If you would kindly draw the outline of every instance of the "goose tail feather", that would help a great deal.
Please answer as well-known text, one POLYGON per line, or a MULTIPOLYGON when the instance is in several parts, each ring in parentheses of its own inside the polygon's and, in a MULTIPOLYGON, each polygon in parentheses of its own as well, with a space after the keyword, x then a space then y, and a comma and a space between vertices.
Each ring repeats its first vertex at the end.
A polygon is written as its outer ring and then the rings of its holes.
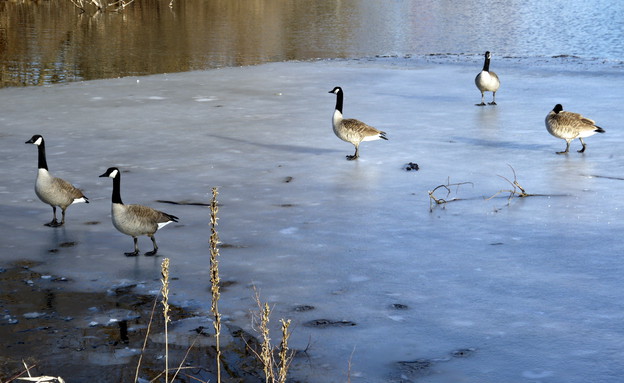
POLYGON ((89 203, 89 202, 88 198, 83 196, 84 197, 76 198, 74 199, 72 203, 89 203))
POLYGON ((167 216, 168 217, 170 221, 174 222, 178 222, 179 218, 175 216, 170 214, 164 213, 166 217, 167 216))

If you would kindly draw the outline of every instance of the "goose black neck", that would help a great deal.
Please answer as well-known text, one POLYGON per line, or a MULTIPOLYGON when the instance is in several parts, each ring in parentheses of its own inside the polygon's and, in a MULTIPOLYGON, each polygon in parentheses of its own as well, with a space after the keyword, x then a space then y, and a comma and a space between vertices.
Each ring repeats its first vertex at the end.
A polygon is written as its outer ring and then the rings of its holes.
POLYGON ((489 71, 490 62, 490 58, 486 56, 484 63, 483 70, 484 71, 489 71))
POLYGON ((113 178, 113 184, 112 199, 112 203, 116 203, 123 204, 120 193, 120 181, 121 175, 117 173, 117 176, 113 178))
POLYGON ((342 113, 343 105, 343 93, 342 91, 338 91, 340 92, 336 93, 337 96, 336 107, 335 109, 342 113))
POLYGON ((44 169, 48 170, 47 161, 46 162, 45 144, 43 140, 42 141, 38 146, 38 168, 40 169, 44 169))

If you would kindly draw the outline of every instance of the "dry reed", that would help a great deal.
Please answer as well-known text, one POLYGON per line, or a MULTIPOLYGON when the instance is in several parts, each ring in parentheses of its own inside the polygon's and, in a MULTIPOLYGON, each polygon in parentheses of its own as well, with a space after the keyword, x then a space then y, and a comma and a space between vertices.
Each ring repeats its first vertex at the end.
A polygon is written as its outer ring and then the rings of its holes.
MULTIPOLYGON (((97 14, 97 13, 112 10, 117 12, 121 11, 135 1, 133 0, 123 0, 115 1, 108 3, 104 0, 70 0, 74 5, 76 7, 85 13, 90 10, 95 9, 94 13, 97 14)), ((173 0, 171 1, 169 5, 171 8, 173 4, 173 0)))
POLYGON ((434 206, 441 205, 445 206, 447 203, 462 200, 461 198, 452 198, 448 199, 452 192, 450 187, 456 187, 456 193, 460 186, 468 184, 474 185, 470 182, 450 183, 450 180, 447 180, 447 184, 441 185, 436 186, 433 190, 429 191, 428 192, 430 199, 430 212, 433 212, 434 206), (447 191, 446 198, 440 198, 436 197, 434 193, 439 189, 443 189, 447 191))
POLYGON ((169 258, 165 258, 161 264, 162 284, 162 290, 161 288, 163 311, 164 322, 165 342, 165 383, 169 382, 168 376, 169 370, 169 363, 168 324, 171 320, 169 313, 169 305, 168 301, 169 291, 169 258))
POLYGON ((215 330, 216 352, 217 382, 221 383, 221 350, 220 345, 221 323, 221 315, 218 309, 218 304, 220 296, 220 281, 218 265, 219 249, 218 250, 219 239, 216 227, 218 223, 218 205, 217 200, 218 192, 218 188, 212 188, 212 199, 210 204, 211 218, 210 253, 210 268, 211 290, 212 298, 211 311, 214 317, 213 325, 215 330))
POLYGON ((265 383, 286 383, 288 370, 295 353, 289 350, 288 341, 291 334, 289 330, 291 320, 280 319, 282 338, 277 353, 279 360, 275 362, 274 352, 276 351, 271 342, 269 324, 271 314, 271 310, 268 303, 261 303, 257 290, 255 298, 259 311, 254 316, 259 323, 255 330, 261 335, 261 348, 259 353, 254 350, 251 350, 256 356, 262 364, 265 376, 265 383))
POLYGON ((278 371, 278 383, 285 383, 287 378, 287 373, 291 362, 294 355, 291 351, 289 353, 288 340, 291 334, 289 331, 289 327, 291 323, 291 319, 287 320, 283 319, 280 319, 281 324, 282 340, 281 340, 279 353, 280 363, 278 371))
POLYGON ((265 382, 269 383, 270 379, 273 375, 273 368, 272 347, 270 341, 270 335, 268 325, 270 318, 270 309, 268 304, 264 302, 264 305, 260 304, 260 323, 259 332, 262 337, 260 359, 263 364, 265 376, 265 382))
POLYGON ((12 378, 6 381, 6 383, 9 383, 16 379, 19 380, 34 382, 43 383, 66 383, 61 377, 43 376, 33 377, 29 371, 35 366, 28 366, 26 362, 22 360, 25 370, 12 378), (21 377, 24 373, 28 373, 28 377, 21 377))
POLYGON ((150 314, 150 318, 148 324, 143 344, 137 365, 135 373, 135 378, 134 383, 138 382, 141 363, 142 363, 143 355, 147 346, 147 341, 148 341, 152 323, 153 323, 154 314, 156 310, 156 306, 158 301, 158 296, 156 296, 154 300, 153 306, 150 314))

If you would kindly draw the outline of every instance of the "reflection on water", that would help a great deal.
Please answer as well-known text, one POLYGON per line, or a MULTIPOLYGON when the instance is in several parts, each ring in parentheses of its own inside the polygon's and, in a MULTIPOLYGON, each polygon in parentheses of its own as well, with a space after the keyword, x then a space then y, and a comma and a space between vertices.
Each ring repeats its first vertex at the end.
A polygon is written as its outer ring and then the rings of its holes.
MULTIPOLYGON (((358 11, 377 13, 376 9, 358 10, 357 0, 345 1, 227 0, 175 0, 171 9, 166 0, 137 0, 121 12, 81 13, 69 0, 52 0, 45 2, 17 1, 0 2, 1 86, 38 85, 76 80, 183 71, 218 67, 247 65, 275 61, 349 56, 352 52, 351 41, 358 39, 353 35, 367 29, 361 24, 365 19, 358 11)), ((366 53, 376 52, 379 48, 372 46, 366 53)), ((378 30, 383 30, 383 25, 371 25, 378 30)), ((386 22, 381 19, 371 21, 377 23, 386 22)))
POLYGON ((500 56, 507 55, 524 57, 566 55, 613 60, 624 60, 624 45, 619 43, 624 37, 624 2, 617 0, 598 0, 590 2, 578 0, 512 0, 508 1, 468 0, 461 1, 441 0, 339 0, 335 1, 295 0, 175 0, 169 9, 169 0, 136 0, 121 12, 81 12, 68 0, 33 1, 29 0, 6 0, 0 2, 0 86, 39 85, 69 81, 194 70, 227 66, 249 65, 273 61, 372 56, 372 55, 449 53, 458 54, 481 54, 488 49, 500 56))

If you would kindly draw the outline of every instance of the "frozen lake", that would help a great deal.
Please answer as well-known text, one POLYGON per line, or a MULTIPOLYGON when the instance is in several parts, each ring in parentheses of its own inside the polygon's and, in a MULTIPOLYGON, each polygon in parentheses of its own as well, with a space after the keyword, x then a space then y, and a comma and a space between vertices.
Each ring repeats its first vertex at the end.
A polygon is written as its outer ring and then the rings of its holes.
MULTIPOLYGON (((570 66, 558 73, 559 59, 537 68, 494 56, 491 67, 502 79, 496 107, 474 107, 481 98, 472 81, 482 66, 481 58, 459 64, 396 59, 271 63, 265 65, 1 90, 0 141, 3 181, 0 187, 1 266, 23 258, 43 262, 39 269, 74 280, 70 288, 100 292, 120 283, 139 282, 139 291, 158 292, 162 257, 171 258, 174 301, 200 313, 210 306, 208 265, 209 210, 205 206, 161 204, 155 200, 209 203, 211 187, 220 187, 221 280, 235 282, 222 293, 220 307, 230 322, 250 330, 249 310, 255 309, 253 286, 274 307, 273 324, 281 317, 293 319, 292 348, 307 349, 309 358, 296 359, 291 376, 306 382, 354 382, 615 382, 624 374, 623 283, 621 225, 624 138, 620 130, 623 77, 613 68, 570 66), (159 257, 126 258, 122 252, 132 250, 132 239, 116 231, 110 221, 111 180, 97 177, 111 166, 118 166, 123 172, 121 191, 124 202, 146 204, 181 218, 158 233, 159 257), (33 190, 37 161, 36 148, 24 144, 34 133, 45 136, 50 172, 79 186, 92 202, 69 207, 65 228, 44 227, 52 210, 37 199, 33 190), (588 150, 580 155, 577 140, 568 155, 555 155, 566 143, 547 134, 543 119, 556 103, 594 119, 607 133, 587 138, 588 150), (327 93, 336 85, 345 90, 345 117, 355 117, 387 132, 389 140, 362 143, 359 161, 344 160, 354 147, 334 137, 330 124, 336 96, 327 93), (448 182, 471 182, 453 190, 450 196, 465 199, 430 209, 429 191, 448 182), (506 193, 489 200, 483 199, 511 187, 500 175, 513 180, 512 166, 526 192, 544 195, 508 201, 506 193), (319 319, 354 321, 355 326, 315 329, 304 324, 319 319), (403 170, 408 162, 418 163, 420 171, 403 170), (314 306, 312 311, 295 311, 301 305, 314 306)), ((151 250, 149 238, 138 239, 142 251, 151 250)))

